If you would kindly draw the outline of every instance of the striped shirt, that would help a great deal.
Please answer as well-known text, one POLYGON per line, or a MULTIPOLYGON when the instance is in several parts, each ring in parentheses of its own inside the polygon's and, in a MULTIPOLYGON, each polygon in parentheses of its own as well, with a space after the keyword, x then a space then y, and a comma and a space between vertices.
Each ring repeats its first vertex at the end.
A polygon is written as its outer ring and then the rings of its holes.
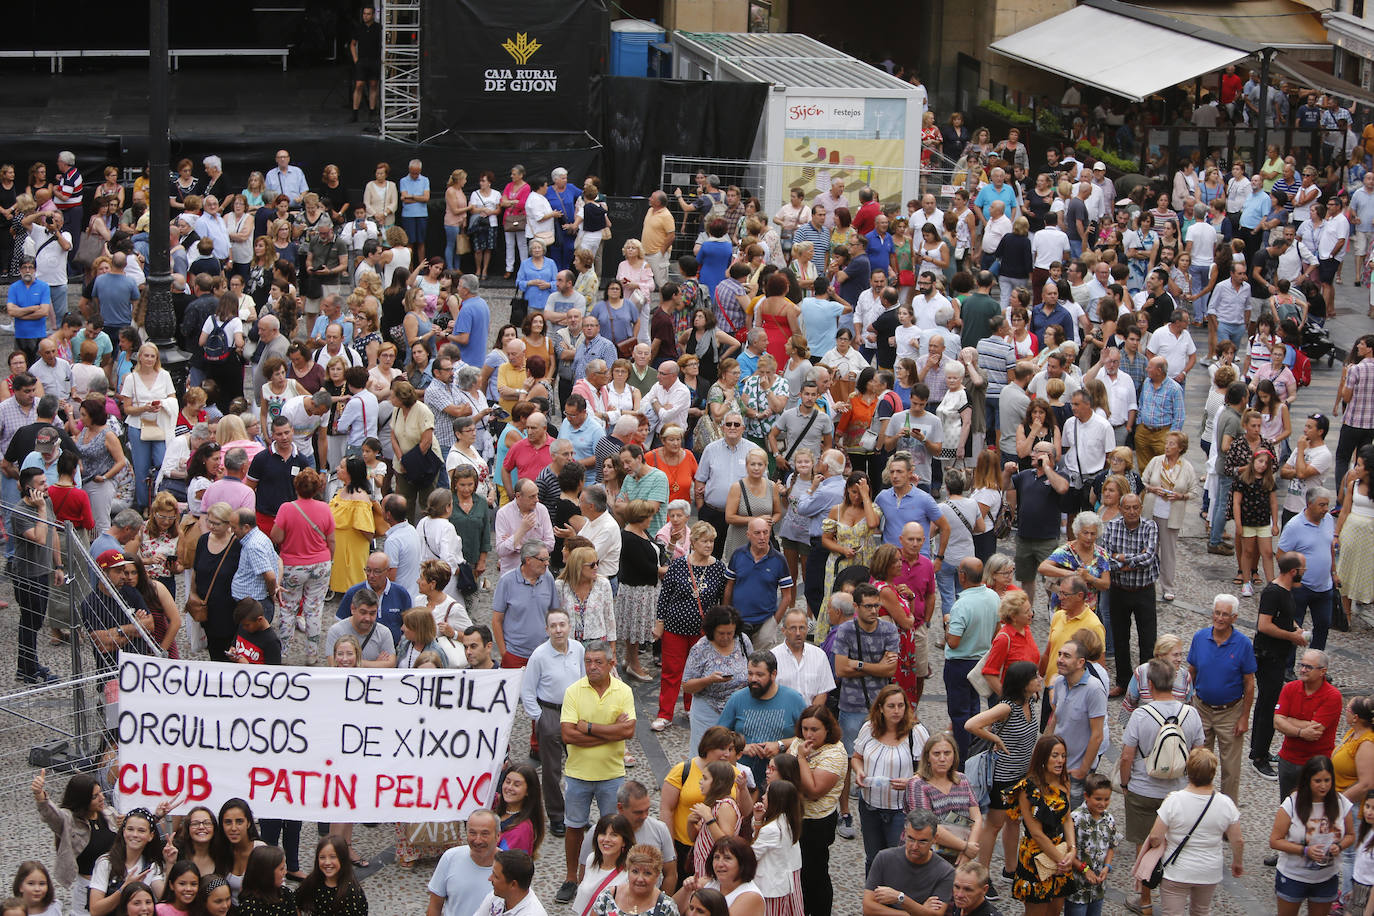
POLYGON ((1367 429, 1374 428, 1374 360, 1367 358, 1349 367, 1346 372, 1346 385, 1352 389, 1352 395, 1343 418, 1343 425, 1367 429))
POLYGON ((1172 378, 1165 378, 1158 388, 1149 380, 1140 388, 1138 422, 1144 426, 1153 428, 1168 427, 1173 430, 1181 430, 1184 424, 1185 416, 1184 396, 1181 387, 1172 378))
POLYGON ((54 197, 54 202, 59 209, 64 211, 82 207, 84 187, 82 174, 74 167, 73 167, 61 175, 54 197))
POLYGON ((794 232, 792 242, 794 246, 798 243, 804 241, 812 243, 814 247, 811 260, 818 270, 824 270, 831 243, 829 230, 824 228, 817 229, 809 222, 799 226, 794 232))
POLYGON ((1007 383, 1007 371, 1016 361, 1014 348, 1006 339, 990 335, 978 341, 976 348, 978 356, 978 366, 987 379, 986 398, 999 398, 1002 389, 1007 383))
POLYGON ((1009 753, 1005 755, 996 753, 993 774, 994 782, 1012 783, 1025 777, 1028 769, 1032 752, 1040 734, 1040 719, 1037 708, 1038 698, 1032 698, 1029 705, 1029 718, 1023 716, 1018 704, 1006 703, 998 704, 1008 706, 1009 713, 1006 719, 988 729, 1001 738, 1009 753))
POLYGON ((1152 585, 1158 579, 1159 565, 1157 552, 1158 538, 1158 528, 1154 520, 1142 518, 1134 529, 1127 527, 1123 516, 1117 516, 1104 526, 1101 537, 1102 546, 1114 557, 1122 554, 1123 560, 1112 559, 1111 578, 1112 586, 1128 589, 1137 589, 1152 585))

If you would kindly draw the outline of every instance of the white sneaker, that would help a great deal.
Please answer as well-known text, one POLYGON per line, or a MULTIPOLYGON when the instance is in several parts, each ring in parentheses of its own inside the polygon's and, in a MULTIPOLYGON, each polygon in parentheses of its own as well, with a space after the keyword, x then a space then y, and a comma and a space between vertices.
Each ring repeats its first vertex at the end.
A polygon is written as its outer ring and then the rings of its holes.
POLYGON ((1250 582, 1246 582, 1243 586, 1241 592, 1241 597, 1253 597, 1253 588, 1250 582))

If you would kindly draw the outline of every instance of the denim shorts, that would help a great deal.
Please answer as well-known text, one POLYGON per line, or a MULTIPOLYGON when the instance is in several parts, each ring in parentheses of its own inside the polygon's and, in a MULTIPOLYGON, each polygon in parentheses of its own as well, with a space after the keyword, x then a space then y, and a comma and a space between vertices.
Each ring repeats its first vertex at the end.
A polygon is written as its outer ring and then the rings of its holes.
POLYGON ((853 712, 839 711, 839 722, 842 734, 842 743, 847 753, 852 754, 855 741, 864 723, 868 721, 868 712, 853 712))
POLYGON ((1295 880, 1280 873, 1276 873, 1275 884, 1275 891, 1278 898, 1291 903, 1300 903, 1305 900, 1315 903, 1330 903, 1338 900, 1340 885, 1340 877, 1338 873, 1321 882, 1312 883, 1295 880))
POLYGON ((616 813, 616 796, 625 779, 623 776, 611 779, 598 781, 584 781, 565 775, 565 825, 570 828, 585 829, 591 825, 590 813, 592 800, 596 800, 598 811, 601 816, 616 813))

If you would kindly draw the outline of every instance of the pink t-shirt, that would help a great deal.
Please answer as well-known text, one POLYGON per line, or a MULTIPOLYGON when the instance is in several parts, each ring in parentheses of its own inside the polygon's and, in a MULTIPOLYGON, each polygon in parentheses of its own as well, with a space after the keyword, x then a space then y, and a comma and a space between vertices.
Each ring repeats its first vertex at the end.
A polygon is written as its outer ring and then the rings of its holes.
POLYGON ((219 502, 228 503, 231 509, 255 508, 255 492, 238 478, 226 477, 211 483, 201 495, 200 502, 202 512, 219 502))
POLYGON ((332 558, 326 538, 334 531, 334 521, 332 513, 328 505, 316 499, 306 500, 298 499, 282 505, 276 517, 276 526, 282 529, 284 536, 280 551, 283 564, 289 566, 301 566, 330 562, 332 558))

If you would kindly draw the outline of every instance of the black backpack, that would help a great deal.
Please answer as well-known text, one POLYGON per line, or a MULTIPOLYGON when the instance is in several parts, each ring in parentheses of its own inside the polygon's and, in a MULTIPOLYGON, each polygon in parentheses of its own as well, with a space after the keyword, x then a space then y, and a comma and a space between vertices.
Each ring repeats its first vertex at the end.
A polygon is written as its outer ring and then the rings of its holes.
POLYGON ((208 361, 223 361, 228 358, 230 351, 230 346, 225 325, 212 316, 213 327, 203 348, 203 358, 208 361))

